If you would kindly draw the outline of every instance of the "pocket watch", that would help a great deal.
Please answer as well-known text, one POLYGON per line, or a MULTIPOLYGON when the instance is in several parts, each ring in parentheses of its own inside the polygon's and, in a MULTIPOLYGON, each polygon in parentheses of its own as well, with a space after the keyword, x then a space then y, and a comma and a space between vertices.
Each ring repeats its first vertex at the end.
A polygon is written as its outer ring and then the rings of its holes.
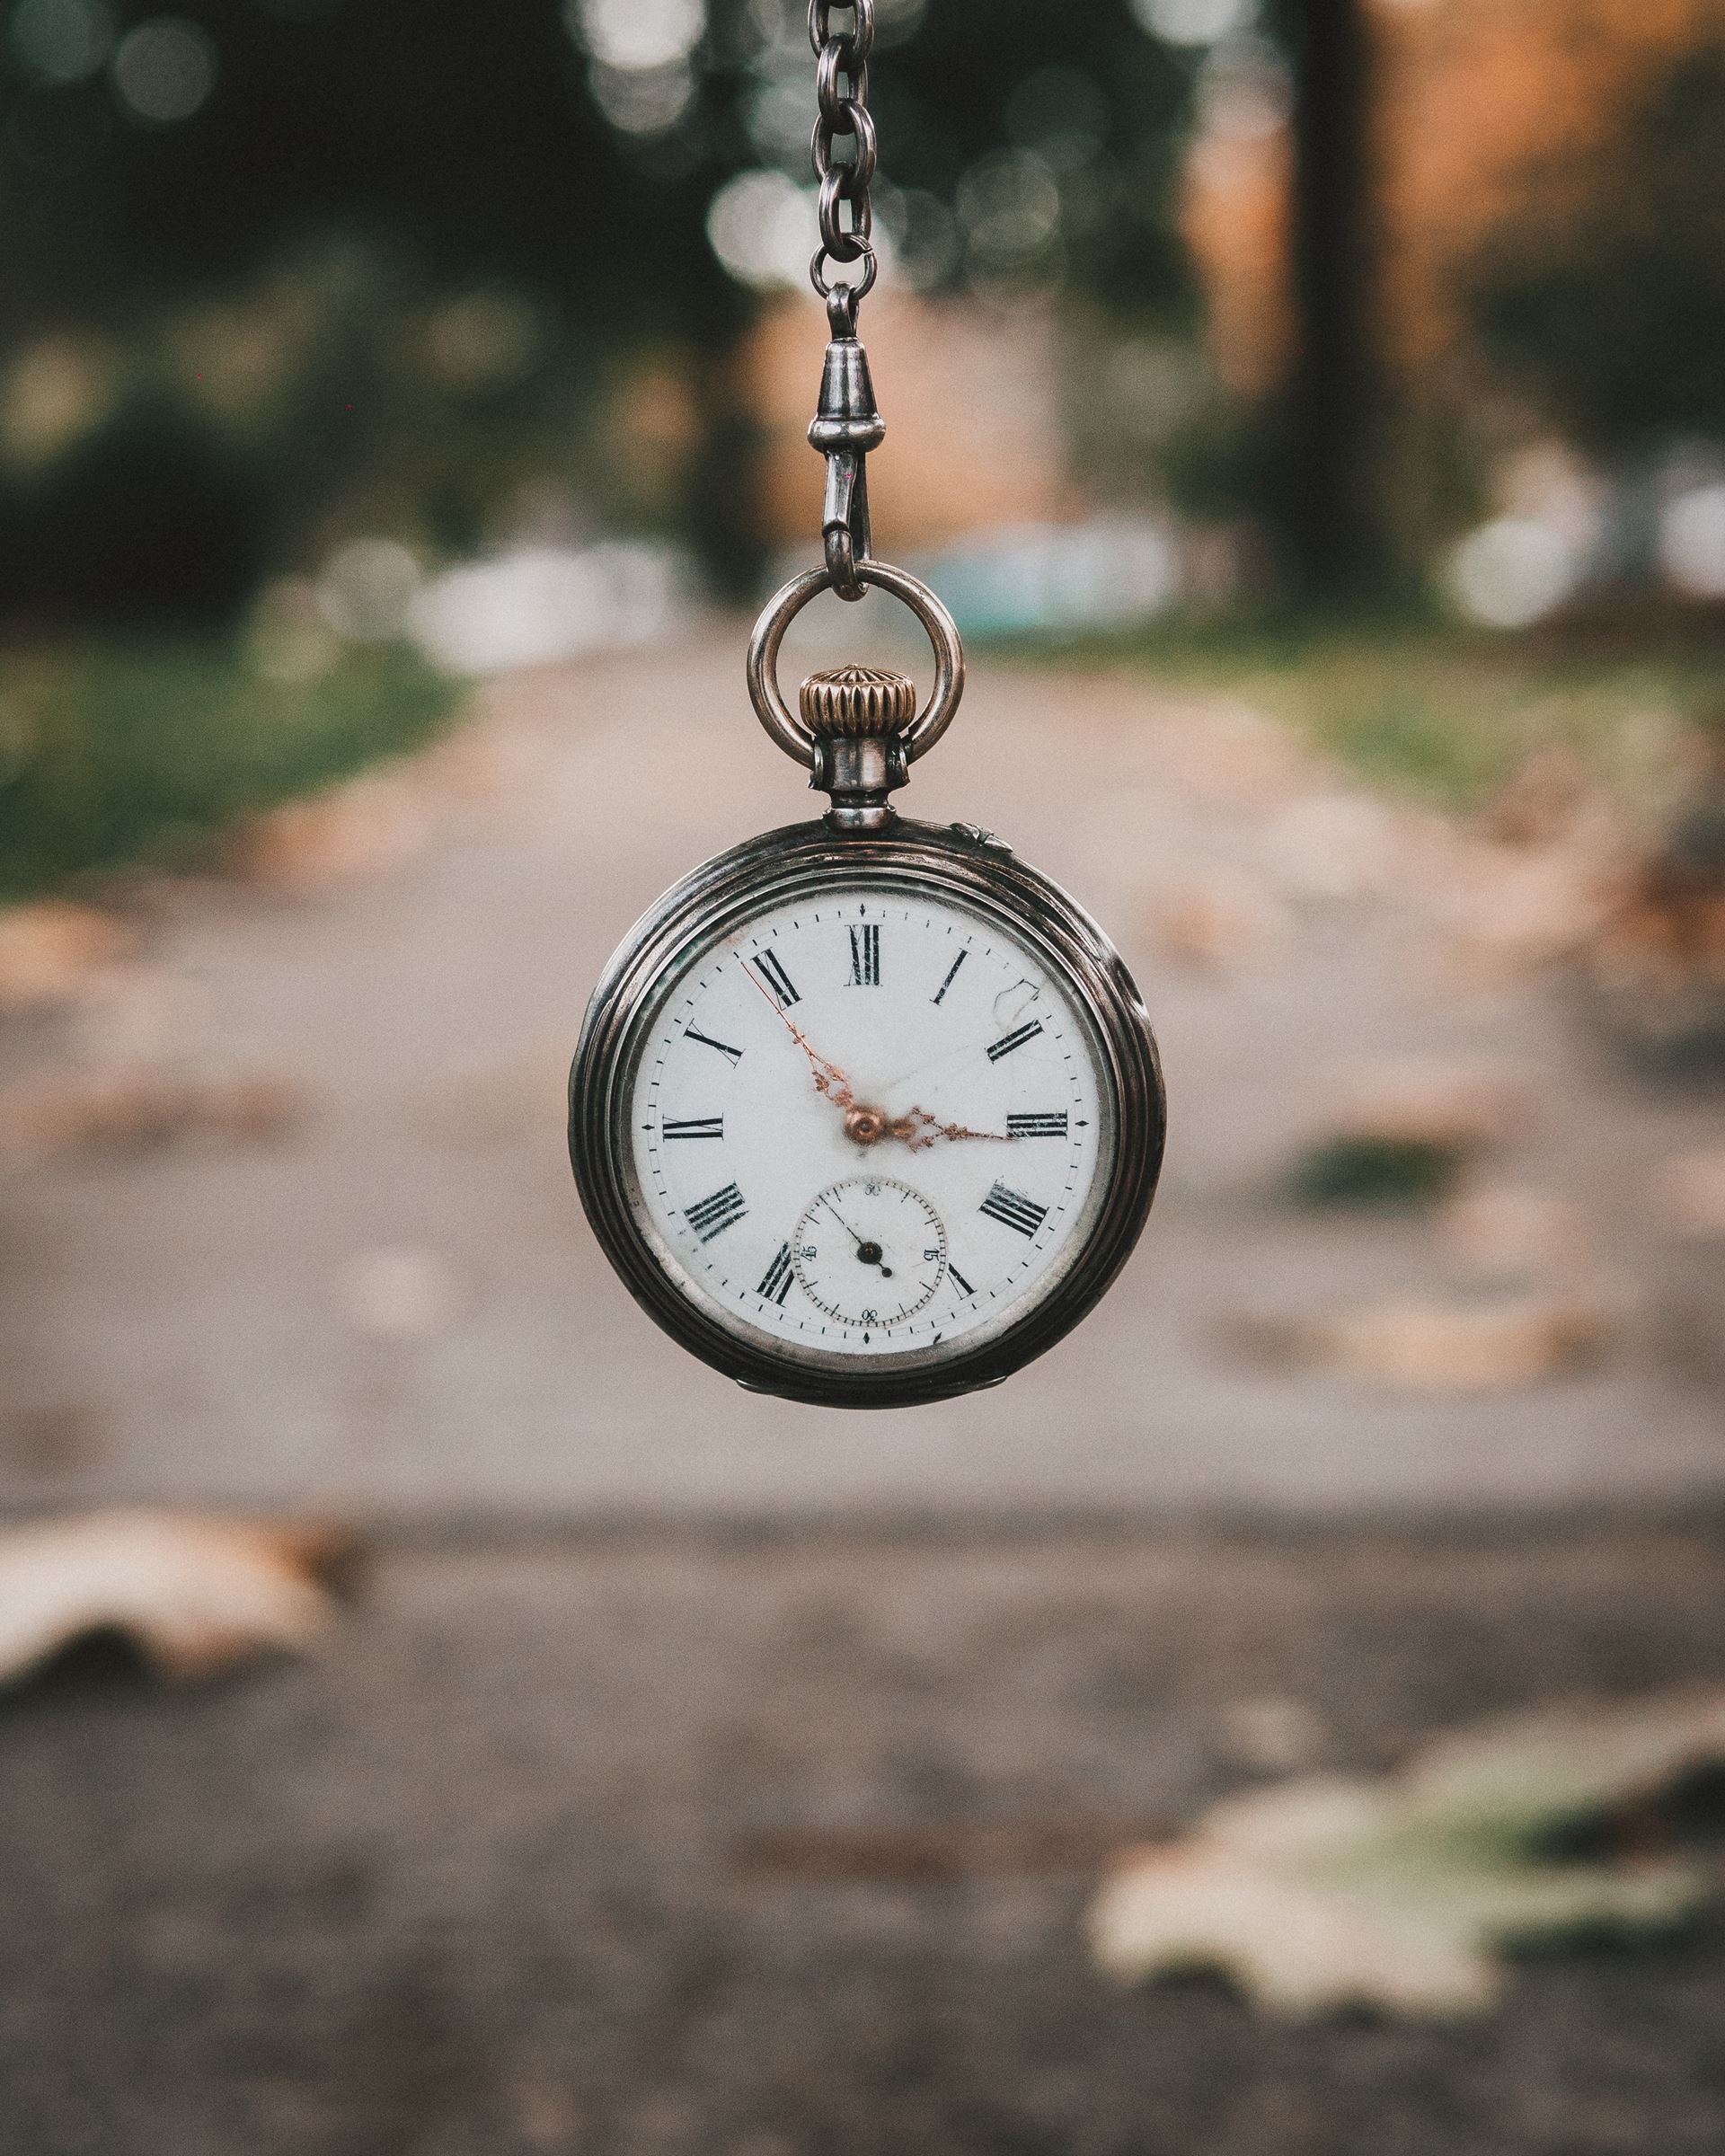
MULTIPOLYGON (((824 817, 759 835, 700 866, 666 894, 624 939, 591 996, 570 1077, 570 1147, 580 1198, 601 1248, 638 1303, 684 1348, 748 1388, 825 1407, 889 1407, 941 1400, 1001 1381, 1069 1332, 1106 1291, 1134 1247, 1153 1200, 1164 1144, 1165 1098, 1149 1018, 1119 953, 1082 907, 986 829, 908 821, 889 799, 950 726, 964 685, 962 647, 951 614, 924 582, 871 555, 864 458, 883 434, 856 325, 856 305, 874 279, 865 194, 828 185, 857 165, 821 161, 823 243, 811 270, 832 326, 812 442, 827 458, 824 565, 792 579, 762 613, 748 652, 748 690, 766 732, 831 799, 824 817), (824 589, 854 600, 871 586, 895 596, 920 619, 934 655, 934 681, 923 707, 904 676, 859 665, 817 673, 802 684, 794 715, 777 682, 780 643, 798 612, 824 589), (828 285, 822 264, 862 260, 859 279, 828 285)), ((810 12, 823 86, 849 80, 833 129, 873 145, 859 101, 872 9, 859 0, 849 35, 831 35, 820 0, 810 12)))

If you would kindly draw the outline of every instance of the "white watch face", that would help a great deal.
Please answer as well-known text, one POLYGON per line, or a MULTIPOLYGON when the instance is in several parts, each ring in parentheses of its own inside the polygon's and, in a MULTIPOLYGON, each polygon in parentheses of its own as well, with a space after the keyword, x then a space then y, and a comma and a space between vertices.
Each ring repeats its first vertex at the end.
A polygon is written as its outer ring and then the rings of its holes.
POLYGON ((631 1118, 639 1218, 662 1263, 728 1325, 789 1348, 865 1358, 969 1346, 1019 1320, 1057 1283, 1081 1250, 1104 1195, 1110 1135, 1092 1028, 1069 988, 1030 945, 978 912, 907 888, 838 886, 765 912, 701 954, 653 1017, 635 1069, 631 1118))

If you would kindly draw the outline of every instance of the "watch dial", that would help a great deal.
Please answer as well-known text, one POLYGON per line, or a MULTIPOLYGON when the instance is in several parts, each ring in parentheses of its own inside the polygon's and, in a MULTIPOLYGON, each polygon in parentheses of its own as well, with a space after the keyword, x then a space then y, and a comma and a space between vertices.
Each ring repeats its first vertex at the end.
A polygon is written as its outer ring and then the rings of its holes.
POLYGON ((1020 1319, 1057 1283, 1082 1246, 1103 1195, 1112 1134, 1092 1028, 1061 977, 1008 929, 944 898, 845 886, 765 912, 701 954, 651 1015, 634 1074, 631 1115, 638 1217, 667 1270, 727 1323, 793 1348, 862 1358, 969 1346, 1020 1319))

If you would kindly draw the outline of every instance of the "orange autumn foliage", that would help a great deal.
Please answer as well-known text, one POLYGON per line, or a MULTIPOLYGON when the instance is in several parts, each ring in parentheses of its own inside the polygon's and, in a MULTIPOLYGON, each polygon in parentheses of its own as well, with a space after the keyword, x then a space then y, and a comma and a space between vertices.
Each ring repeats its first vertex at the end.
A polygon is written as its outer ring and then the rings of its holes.
MULTIPOLYGON (((1415 377, 1441 360, 1460 335, 1459 270, 1490 233, 1518 208, 1531 167, 1605 141, 1614 115, 1678 54, 1725 31, 1725 0, 1376 0, 1373 12, 1378 69, 1374 128, 1378 165, 1379 287, 1384 349, 1394 367, 1415 377)), ((1292 329, 1286 276, 1289 151, 1285 134, 1247 138, 1200 137, 1187 162, 1182 225, 1209 296, 1212 345, 1225 379, 1244 394, 1271 388, 1286 367, 1292 329)))

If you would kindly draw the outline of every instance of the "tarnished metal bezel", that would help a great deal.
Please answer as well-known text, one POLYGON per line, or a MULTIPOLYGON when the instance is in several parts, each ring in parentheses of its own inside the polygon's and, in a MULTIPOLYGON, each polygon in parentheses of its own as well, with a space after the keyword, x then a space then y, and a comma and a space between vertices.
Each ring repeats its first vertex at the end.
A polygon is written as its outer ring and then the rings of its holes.
POLYGON ((883 832, 836 833, 820 821, 768 832, 703 864, 668 892, 625 937, 592 995, 570 1076, 570 1152, 582 1203, 598 1242, 635 1299, 684 1348, 751 1389, 827 1407, 889 1407, 938 1401, 999 1382, 1058 1341, 1091 1310, 1113 1280, 1136 1243, 1153 1200, 1166 1134, 1164 1093, 1149 1019, 1126 966, 1102 930, 1057 887, 970 826, 941 827, 898 819, 883 832), (652 1020, 688 969, 717 941, 768 908, 874 876, 966 906, 1027 942, 1066 985, 1094 1032, 1111 1156, 1099 1207, 1084 1241, 1032 1308, 990 1339, 862 1360, 732 1331, 660 1258, 638 1220, 630 1110, 635 1065, 652 1020))

